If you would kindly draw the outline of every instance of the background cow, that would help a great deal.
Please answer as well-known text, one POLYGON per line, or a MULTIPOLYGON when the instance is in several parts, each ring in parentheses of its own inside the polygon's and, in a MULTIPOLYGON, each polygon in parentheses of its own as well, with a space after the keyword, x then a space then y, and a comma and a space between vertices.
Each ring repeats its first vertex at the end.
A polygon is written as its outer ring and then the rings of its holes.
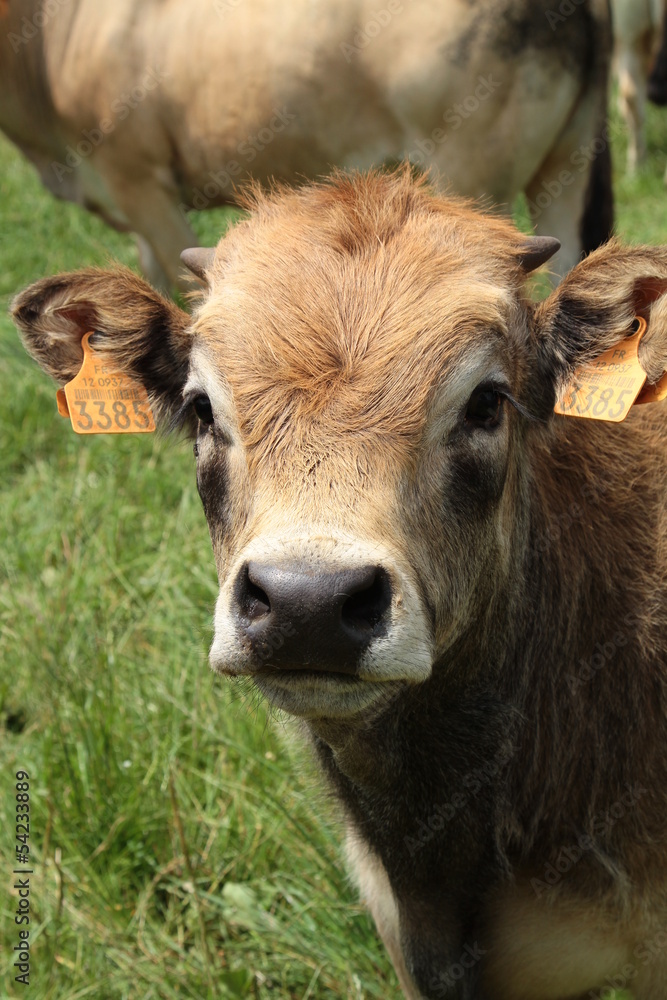
POLYGON ((611 44, 606 0, 584 0, 565 15, 549 0, 494 0, 482 3, 390 0, 383 8, 366 0, 346 0, 314 7, 309 0, 294 0, 287 9, 268 0, 163 4, 148 0, 103 5, 91 0, 16 0, 8 5, 0 34, 0 126, 36 166, 44 183, 55 195, 75 201, 101 214, 110 224, 137 233, 142 268, 153 283, 164 288, 183 280, 178 253, 196 242, 186 211, 235 201, 235 184, 247 176, 288 180, 328 173, 332 165, 362 168, 408 156, 419 167, 433 167, 443 186, 509 208, 519 192, 525 191, 539 232, 554 233, 564 245, 556 268, 561 274, 609 235, 612 223, 608 144, 602 139, 611 44))
MULTIPOLYGON (((651 92, 651 99, 659 98, 660 91, 657 82, 661 60, 657 57, 663 43, 664 23, 667 13, 666 0, 612 0, 615 67, 619 82, 619 106, 628 128, 627 166, 628 172, 633 173, 646 159, 646 144, 644 128, 645 110, 649 74, 655 61, 657 70, 651 92)), ((667 93, 663 98, 662 103, 667 100, 667 93)))
POLYGON ((251 679, 273 704, 300 718, 347 817, 350 858, 408 997, 540 1000, 578 996, 625 976, 638 1000, 665 997, 667 951, 645 947, 665 933, 667 778, 666 404, 636 408, 622 426, 552 417, 556 393, 575 367, 625 339, 638 312, 650 321, 639 355, 652 383, 667 370, 667 249, 608 245, 577 266, 545 302, 533 306, 524 294, 525 273, 555 250, 554 243, 527 240, 507 222, 477 215, 458 202, 439 199, 404 173, 355 178, 251 200, 252 214, 212 250, 187 255, 187 261, 210 285, 192 318, 129 272, 89 270, 41 280, 17 297, 13 315, 33 356, 62 384, 79 369, 83 333, 95 328, 99 352, 145 385, 163 417, 196 429, 197 476, 221 580, 211 661, 217 671, 251 679))

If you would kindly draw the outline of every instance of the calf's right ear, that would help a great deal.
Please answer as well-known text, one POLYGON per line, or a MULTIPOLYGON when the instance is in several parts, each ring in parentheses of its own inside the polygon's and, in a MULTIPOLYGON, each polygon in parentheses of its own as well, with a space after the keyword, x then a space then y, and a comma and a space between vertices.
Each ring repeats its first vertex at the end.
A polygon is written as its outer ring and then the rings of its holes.
POLYGON ((120 267, 111 271, 93 268, 42 279, 22 291, 12 302, 11 313, 26 348, 39 365, 62 386, 79 372, 83 357, 81 340, 88 331, 96 331, 95 351, 118 370, 142 383, 149 394, 157 419, 166 419, 180 405, 182 388, 187 377, 191 339, 188 333, 190 316, 128 269, 120 267))
POLYGON ((639 359, 651 383, 657 382, 667 369, 667 246, 623 246, 612 240, 592 253, 572 269, 547 299, 539 305, 535 313, 539 354, 546 370, 562 385, 569 380, 577 367, 589 363, 629 335, 635 316, 642 316, 648 321, 648 330, 639 346, 639 359))

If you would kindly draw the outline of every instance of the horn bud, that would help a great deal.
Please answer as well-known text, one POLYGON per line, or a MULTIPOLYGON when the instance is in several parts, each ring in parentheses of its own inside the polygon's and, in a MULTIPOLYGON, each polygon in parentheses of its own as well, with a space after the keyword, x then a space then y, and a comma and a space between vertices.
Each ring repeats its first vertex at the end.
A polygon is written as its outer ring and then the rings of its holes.
POLYGON ((215 248, 204 248, 196 247, 184 250, 180 255, 181 260, 190 271, 203 281, 207 281, 207 273, 212 267, 215 256, 215 248))
POLYGON ((550 259, 561 247, 560 241, 554 237, 533 236, 527 238, 518 251, 517 257, 520 265, 524 272, 529 273, 550 259))

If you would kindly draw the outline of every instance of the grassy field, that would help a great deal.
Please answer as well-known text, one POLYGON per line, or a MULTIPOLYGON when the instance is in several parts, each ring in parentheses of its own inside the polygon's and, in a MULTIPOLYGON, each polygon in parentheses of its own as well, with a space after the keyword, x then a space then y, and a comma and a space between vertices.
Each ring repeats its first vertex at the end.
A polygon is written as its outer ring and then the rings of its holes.
MULTIPOLYGON (((0 367, 6 383, 0 398, 0 523, 3 528, 0 550, 0 848, 5 886, 11 887, 14 849, 14 773, 23 768, 31 777, 31 984, 28 990, 13 983, 16 895, 3 893, 0 920, 0 994, 47 1000, 241 997, 327 1000, 396 997, 399 991, 387 958, 344 875, 334 810, 324 797, 306 756, 288 746, 277 723, 252 696, 211 675, 206 664, 216 580, 207 531, 195 486, 191 445, 147 436, 78 438, 56 413, 54 388, 26 357, 5 311, 13 292, 42 275, 115 258, 137 267, 133 244, 78 208, 52 200, 12 146, 0 141, 0 367)), ((623 134, 616 128, 618 230, 628 241, 667 242, 667 192, 661 183, 667 149, 667 114, 652 110, 649 116, 650 163, 636 180, 623 177, 623 134)), ((211 212, 194 218, 202 241, 213 242, 229 220, 223 212, 211 212)))

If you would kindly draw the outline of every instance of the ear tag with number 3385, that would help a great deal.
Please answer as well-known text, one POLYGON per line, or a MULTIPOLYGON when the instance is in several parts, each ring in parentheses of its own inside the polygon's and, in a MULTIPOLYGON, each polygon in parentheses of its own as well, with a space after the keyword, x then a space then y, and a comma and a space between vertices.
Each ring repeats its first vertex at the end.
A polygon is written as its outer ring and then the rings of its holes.
POLYGON ((57 392, 58 410, 62 417, 70 418, 74 431, 79 434, 146 433, 155 431, 155 423, 145 388, 141 384, 115 369, 111 363, 96 353, 89 343, 93 331, 85 334, 81 342, 84 356, 80 371, 65 387, 57 392))
POLYGON ((642 317, 636 317, 636 329, 630 336, 589 363, 578 368, 560 396, 554 411, 562 415, 616 422, 624 420, 633 405, 659 401, 667 396, 667 374, 655 385, 648 384, 646 373, 639 362, 638 351, 639 344, 647 328, 647 323, 642 317))

